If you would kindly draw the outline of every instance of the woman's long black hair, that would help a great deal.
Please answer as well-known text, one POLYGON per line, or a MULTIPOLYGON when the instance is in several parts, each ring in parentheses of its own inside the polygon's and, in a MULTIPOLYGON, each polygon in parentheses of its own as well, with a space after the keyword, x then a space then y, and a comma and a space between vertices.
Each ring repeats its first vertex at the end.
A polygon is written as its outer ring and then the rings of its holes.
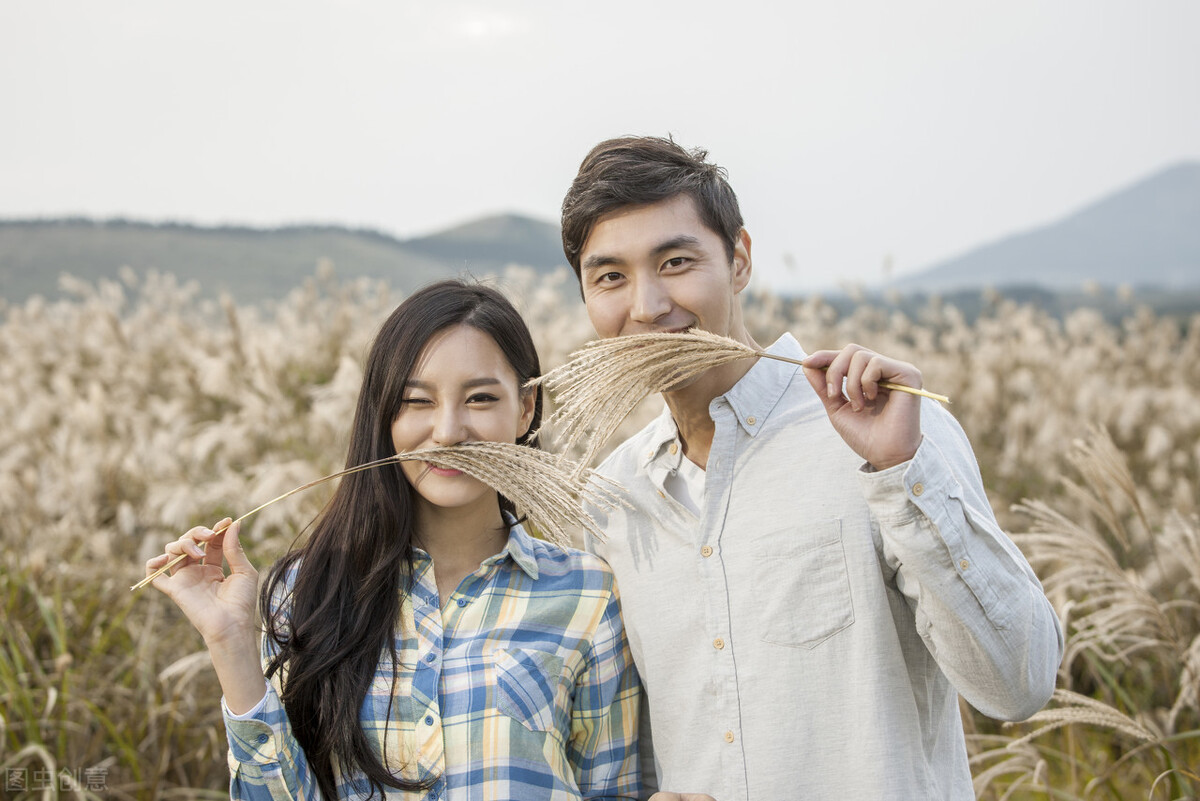
MULTIPOLYGON (((416 517, 412 489, 397 463, 345 476, 317 521, 306 544, 289 552, 270 569, 259 599, 266 637, 279 648, 267 667, 268 678, 282 669, 282 701, 324 798, 336 798, 334 759, 346 776, 361 773, 382 796, 386 785, 411 791, 423 785, 402 780, 371 745, 360 724, 360 710, 381 659, 389 653, 398 665, 394 644, 403 596, 411 591, 416 517), (286 590, 286 575, 294 565, 297 573, 290 594, 286 590)), ((424 346, 434 334, 452 325, 467 324, 491 336, 515 371, 519 385, 541 373, 537 353, 526 324, 511 304, 493 287, 449 279, 423 288, 406 299, 383 324, 369 353, 354 419, 346 467, 352 467, 395 454, 390 427, 400 411, 405 385, 424 346)), ((534 446, 542 412, 542 396, 538 388, 532 424, 517 443, 534 446)), ((512 512, 512 503, 498 495, 501 507, 512 512)))

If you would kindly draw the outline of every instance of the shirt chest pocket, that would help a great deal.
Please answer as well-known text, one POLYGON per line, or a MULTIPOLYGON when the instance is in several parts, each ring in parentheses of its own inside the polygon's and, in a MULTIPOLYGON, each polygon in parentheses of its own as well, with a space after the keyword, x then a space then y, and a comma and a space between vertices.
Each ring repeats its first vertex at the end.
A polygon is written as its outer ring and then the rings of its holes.
POLYGON ((756 541, 756 554, 761 564, 764 587, 770 588, 764 611, 765 626, 762 639, 775 644, 812 650, 854 623, 854 609, 840 520, 832 519, 771 532, 756 541))
POLYGON ((530 731, 551 731, 558 727, 559 712, 557 698, 562 680, 564 663, 562 659, 547 652, 522 649, 510 649, 493 652, 496 684, 496 705, 502 713, 520 722, 530 731))

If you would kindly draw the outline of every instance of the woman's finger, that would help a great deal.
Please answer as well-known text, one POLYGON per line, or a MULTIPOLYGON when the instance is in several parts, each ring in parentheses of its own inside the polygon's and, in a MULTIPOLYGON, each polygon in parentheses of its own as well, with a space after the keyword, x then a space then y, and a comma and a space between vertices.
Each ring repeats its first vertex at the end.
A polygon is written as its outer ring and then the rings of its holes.
POLYGON ((200 548, 195 541, 188 538, 182 538, 166 544, 165 551, 166 555, 173 557, 183 555, 196 559, 201 559, 204 555, 204 549, 200 548))
POLYGON ((246 573, 256 575, 256 571, 246 555, 240 543, 240 523, 232 523, 225 533, 222 550, 225 561, 229 564, 231 573, 246 573))
POLYGON ((206 528, 208 545, 204 553, 204 565, 220 567, 222 562, 223 554, 223 547, 222 538, 227 536, 227 530, 233 519, 227 517, 218 522, 211 530, 206 528))
POLYGON ((170 560, 171 556, 167 553, 163 553, 147 560, 146 565, 146 569, 147 575, 159 569, 170 560))

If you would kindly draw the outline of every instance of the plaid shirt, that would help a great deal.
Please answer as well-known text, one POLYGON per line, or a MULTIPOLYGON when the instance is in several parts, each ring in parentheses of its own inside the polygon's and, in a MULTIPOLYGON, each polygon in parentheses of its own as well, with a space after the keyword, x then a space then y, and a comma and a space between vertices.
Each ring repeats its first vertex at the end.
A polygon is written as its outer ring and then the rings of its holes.
MULTIPOLYGON (((429 555, 416 550, 414 591, 405 599, 396 644, 399 666, 385 652, 361 709, 361 726, 390 769, 409 779, 438 779, 425 794, 389 790, 387 797, 455 801, 606 799, 634 799, 640 792, 636 737, 641 689, 622 627, 616 588, 609 567, 597 557, 532 539, 520 526, 513 526, 506 548, 468 576, 440 609, 429 555)), ((235 720, 226 715, 233 799, 318 799, 318 787, 290 725, 276 684, 250 719, 235 720)), ((362 775, 345 775, 335 763, 339 797, 365 796, 370 788, 362 775)), ((270 644, 264 642, 264 660, 270 656, 270 644)))

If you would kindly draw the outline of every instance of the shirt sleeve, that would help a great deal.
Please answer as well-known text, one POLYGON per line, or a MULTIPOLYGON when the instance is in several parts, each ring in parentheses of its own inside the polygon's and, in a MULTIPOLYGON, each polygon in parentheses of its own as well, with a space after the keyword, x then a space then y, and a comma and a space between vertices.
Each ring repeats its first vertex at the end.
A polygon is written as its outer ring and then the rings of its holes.
MULTIPOLYGON (((228 744, 228 764, 230 772, 230 797, 235 801, 256 801, 320 799, 321 795, 315 779, 310 772, 304 752, 296 738, 279 694, 279 672, 267 683, 266 694, 258 706, 246 715, 234 717, 221 699, 228 744)), ((278 648, 264 635, 261 650, 264 671, 278 648)), ((276 613, 279 604, 273 602, 272 609, 276 613)))
POLYGON ((309 772, 304 753, 294 736, 284 708, 274 686, 269 685, 261 707, 252 717, 245 719, 232 719, 224 707, 226 732, 229 746, 228 759, 231 777, 230 798, 255 801, 315 799, 321 796, 309 772))
POLYGON ((618 596, 612 574, 606 570, 603 575, 608 597, 603 615, 596 630, 585 668, 577 681, 571 715, 571 736, 566 748, 582 798, 596 801, 603 799, 638 799, 641 792, 638 744, 639 713, 642 691, 621 621, 618 596))
MULTIPOLYGON (((231 712, 226 705, 224 697, 222 697, 222 708, 224 719, 234 721, 252 719, 264 706, 266 699, 266 692, 264 692, 264 696, 253 708, 242 714, 236 714, 231 712)), ((265 682, 266 689, 270 688, 269 682, 265 682)))
POLYGON ((912 460, 883 471, 860 473, 860 482, 879 528, 885 560, 895 574, 895 582, 914 610, 917 628, 931 654, 962 696, 981 713, 1004 720, 1024 720, 1041 708, 1052 695, 1064 645, 1062 627, 1034 572, 1017 547, 1000 528, 985 494, 977 464, 967 438, 951 415, 931 401, 922 408, 924 438, 912 460))

